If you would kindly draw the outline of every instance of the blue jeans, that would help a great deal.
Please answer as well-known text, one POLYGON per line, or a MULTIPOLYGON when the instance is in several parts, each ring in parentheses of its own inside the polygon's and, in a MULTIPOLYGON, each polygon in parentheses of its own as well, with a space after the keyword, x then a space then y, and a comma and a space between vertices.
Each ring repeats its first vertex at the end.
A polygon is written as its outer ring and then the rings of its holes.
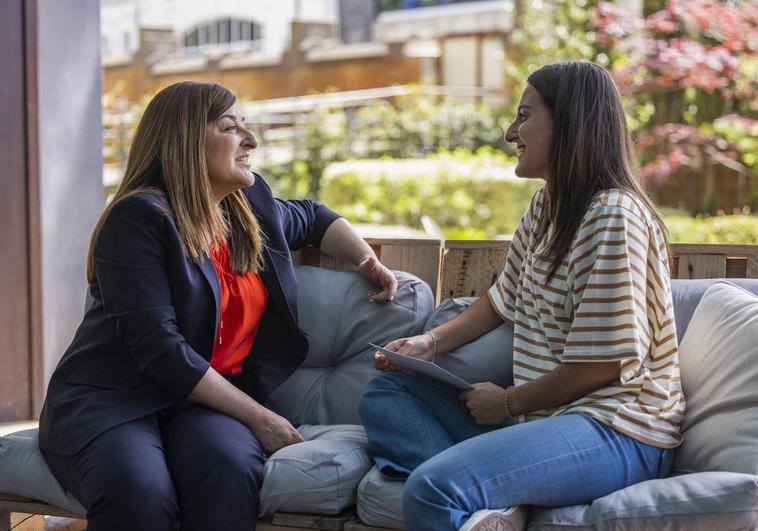
POLYGON ((368 434, 369 446, 379 467, 386 477, 400 479, 409 474, 405 488, 403 508, 405 522, 408 530, 434 530, 457 529, 477 510, 526 504, 549 507, 583 504, 633 484, 667 475, 671 467, 674 452, 643 443, 621 433, 586 415, 570 414, 501 427, 479 427, 458 399, 459 390, 424 377, 398 373, 390 373, 376 377, 367 385, 360 403, 360 413, 368 434))

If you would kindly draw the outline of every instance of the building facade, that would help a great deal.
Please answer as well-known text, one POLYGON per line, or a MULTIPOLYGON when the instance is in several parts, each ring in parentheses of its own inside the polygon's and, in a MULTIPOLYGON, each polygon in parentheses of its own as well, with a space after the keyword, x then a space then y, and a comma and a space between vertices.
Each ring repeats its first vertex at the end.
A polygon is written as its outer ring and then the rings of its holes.
POLYGON ((104 91, 135 101, 179 80, 192 79, 220 82, 246 100, 297 96, 330 90, 344 91, 413 83, 455 86, 480 87, 494 94, 503 90, 504 34, 511 29, 510 2, 502 0, 472 1, 376 13, 374 0, 255 0, 221 0, 211 3, 192 0, 103 0, 103 24, 104 91), (186 14, 179 14, 179 3, 186 14))

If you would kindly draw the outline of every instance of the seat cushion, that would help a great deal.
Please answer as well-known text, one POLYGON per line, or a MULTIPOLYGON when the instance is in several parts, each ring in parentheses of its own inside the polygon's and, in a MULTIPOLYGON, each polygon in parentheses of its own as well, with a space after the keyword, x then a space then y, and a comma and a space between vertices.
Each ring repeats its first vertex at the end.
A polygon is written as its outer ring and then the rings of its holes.
MULTIPOLYGON (((334 425, 330 426, 300 426, 298 430, 307 442, 284 448, 269 457, 264 467, 264 479, 261 491, 261 514, 270 514, 276 511, 309 512, 334 515, 354 503, 358 484, 374 463, 368 452, 365 430, 359 425, 334 425)), ((85 509, 75 497, 63 489, 50 470, 39 448, 37 429, 30 429, 0 437, 0 493, 7 493, 42 501, 81 515, 85 514, 85 509)))
POLYGON ((355 503, 357 485, 373 465, 373 461, 368 451, 365 431, 361 425, 337 425, 323 426, 303 425, 297 428, 306 442, 286 447, 270 456, 264 465, 264 477, 261 493, 261 515, 270 515, 277 511, 334 514, 355 503))
MULTIPOLYGON (((528 531, 556 531, 561 530, 584 531, 608 530, 621 531, 698 531, 754 529, 758 516, 758 476, 725 472, 703 472, 647 481, 612 493, 595 501, 591 504, 549 509, 533 508, 528 531)), ((358 485, 357 513, 363 524, 380 527, 403 528, 402 509, 404 482, 386 480, 375 466, 358 485)))
POLYGON ((378 468, 374 466, 365 476, 358 486, 357 499, 357 514, 361 522, 369 526, 384 527, 400 529, 405 529, 402 509, 404 488, 405 482, 388 480, 382 475, 378 468))
POLYGON ((308 335, 309 351, 301 367, 269 397, 268 405, 295 424, 361 424, 358 409, 359 398, 366 383, 378 373, 373 366, 373 350, 367 343, 385 344, 396 338, 420 333, 434 306, 434 298, 428 285, 416 277, 402 272, 395 272, 398 283, 398 290, 394 301, 387 303, 372 303, 367 298, 368 291, 377 289, 356 272, 338 272, 313 267, 301 266, 296 269, 298 280, 298 302, 300 325, 308 335))
POLYGON ((44 457, 39 448, 37 429, 30 429, 9 434, 0 438, 0 493, 7 493, 42 501, 81 515, 85 514, 85 509, 74 496, 64 490, 50 470, 44 457))
POLYGON ((641 531, 645 530, 668 531, 698 531, 754 529, 758 511, 758 477, 753 475, 721 472, 703 472, 647 481, 620 490, 598 499, 589 505, 550 509, 537 509, 533 511, 529 531, 587 530, 641 531))
POLYGON ((676 451, 675 468, 684 471, 723 471, 758 474, 758 357, 758 296, 732 284, 721 282, 712 285, 705 293, 695 311, 680 348, 681 376, 687 407, 682 423, 683 443, 676 451))
MULTIPOLYGON (((454 350, 437 356, 435 362, 454 374, 471 383, 483 382, 488 381, 504 387, 513 385, 512 349, 513 343, 513 327, 509 324, 504 324, 473 341, 454 350)), ((460 298, 447 299, 432 313, 423 330, 429 330, 451 320, 478 299, 474 297, 464 297, 460 298)))

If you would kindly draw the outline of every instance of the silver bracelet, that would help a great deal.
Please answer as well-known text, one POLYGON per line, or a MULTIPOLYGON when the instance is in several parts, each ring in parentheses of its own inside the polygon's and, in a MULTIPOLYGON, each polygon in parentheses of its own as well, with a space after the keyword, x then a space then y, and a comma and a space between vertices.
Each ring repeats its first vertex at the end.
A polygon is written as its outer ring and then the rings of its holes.
POLYGON ((436 356, 437 350, 437 338, 431 330, 424 333, 427 334, 432 338, 433 342, 433 354, 432 358, 433 360, 436 356))
POLYGON ((506 387, 503 401, 504 403, 504 410, 508 418, 513 418, 514 416, 511 410, 510 398, 510 394, 514 387, 513 385, 506 387))

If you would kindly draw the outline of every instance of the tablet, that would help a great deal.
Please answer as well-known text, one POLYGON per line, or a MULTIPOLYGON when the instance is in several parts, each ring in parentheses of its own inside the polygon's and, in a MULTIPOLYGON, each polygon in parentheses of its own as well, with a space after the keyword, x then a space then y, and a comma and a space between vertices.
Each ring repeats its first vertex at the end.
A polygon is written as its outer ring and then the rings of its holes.
POLYGON ((465 390, 473 389, 473 386, 464 380, 436 364, 430 361, 423 360, 397 353, 369 342, 369 345, 388 357, 391 362, 406 372, 423 375, 448 384, 460 389, 465 390))

